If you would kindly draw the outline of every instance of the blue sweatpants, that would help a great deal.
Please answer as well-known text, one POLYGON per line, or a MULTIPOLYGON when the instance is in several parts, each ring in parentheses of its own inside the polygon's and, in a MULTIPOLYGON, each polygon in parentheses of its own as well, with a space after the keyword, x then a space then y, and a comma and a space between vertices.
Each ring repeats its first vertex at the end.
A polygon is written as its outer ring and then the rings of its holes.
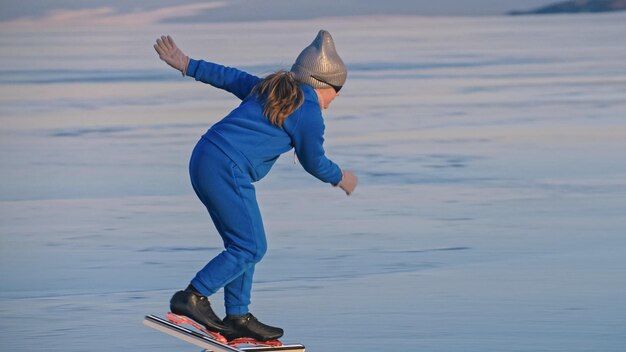
POLYGON ((193 151, 189 167, 192 186, 201 201, 206 207, 223 241, 225 250, 208 262, 204 268, 198 272, 191 282, 193 286, 203 294, 209 296, 223 287, 226 313, 238 315, 247 314, 250 301, 250 296, 255 264, 261 260, 267 249, 266 239, 260 212, 256 199, 255 190, 250 176, 243 171, 213 143, 203 138, 198 143, 193 151))

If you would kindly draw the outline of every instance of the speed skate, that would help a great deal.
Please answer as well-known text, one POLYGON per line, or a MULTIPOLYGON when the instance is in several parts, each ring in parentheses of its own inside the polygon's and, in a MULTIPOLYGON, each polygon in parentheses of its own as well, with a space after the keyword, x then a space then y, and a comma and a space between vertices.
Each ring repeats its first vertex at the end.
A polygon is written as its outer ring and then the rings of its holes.
POLYGON ((168 313, 166 319, 153 315, 146 315, 142 323, 150 327, 195 345, 205 349, 205 352, 227 352, 250 351, 266 352, 273 351, 305 352, 305 347, 300 344, 284 344, 278 340, 273 341, 261 342, 248 339, 239 339, 228 341, 220 335, 207 331, 194 322, 181 316, 176 315, 172 313, 168 313), (183 323, 191 325, 197 329, 186 328, 183 323))

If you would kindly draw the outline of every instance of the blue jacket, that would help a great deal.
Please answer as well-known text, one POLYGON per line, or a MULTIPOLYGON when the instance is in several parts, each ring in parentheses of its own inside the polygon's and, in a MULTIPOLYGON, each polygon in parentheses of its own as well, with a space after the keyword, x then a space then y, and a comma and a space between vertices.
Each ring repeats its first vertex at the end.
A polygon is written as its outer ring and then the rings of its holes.
POLYGON ((325 126, 317 95, 312 87, 301 83, 301 88, 304 94, 304 103, 285 120, 282 128, 271 124, 263 114, 263 106, 259 97, 250 92, 261 79, 240 70, 200 60, 191 59, 186 74, 200 81, 230 92, 242 100, 241 104, 221 120, 212 126, 203 137, 214 143, 243 170, 247 171, 253 181, 258 181, 266 175, 280 155, 294 148, 299 161, 307 172, 324 182, 336 185, 342 180, 342 174, 340 168, 325 156, 325 152, 323 147, 325 126))

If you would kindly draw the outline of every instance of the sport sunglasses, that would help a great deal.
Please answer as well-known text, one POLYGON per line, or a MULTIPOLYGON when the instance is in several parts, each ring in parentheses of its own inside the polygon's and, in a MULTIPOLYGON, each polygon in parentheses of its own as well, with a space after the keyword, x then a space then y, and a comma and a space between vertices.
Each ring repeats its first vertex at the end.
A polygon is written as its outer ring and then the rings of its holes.
POLYGON ((311 76, 312 78, 318 81, 326 84, 332 87, 335 91, 337 94, 341 90, 342 86, 340 86, 334 85, 323 80, 319 78, 312 75, 311 76))

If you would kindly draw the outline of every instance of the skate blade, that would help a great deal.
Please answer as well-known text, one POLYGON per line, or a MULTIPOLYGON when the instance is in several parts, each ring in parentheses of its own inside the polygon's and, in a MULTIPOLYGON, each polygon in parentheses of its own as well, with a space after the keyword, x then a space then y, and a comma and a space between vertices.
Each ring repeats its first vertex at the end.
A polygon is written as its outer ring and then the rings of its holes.
POLYGON ((281 341, 277 340, 260 341, 255 339, 249 338, 238 338, 232 340, 228 342, 229 345, 234 347, 238 347, 242 345, 243 345, 265 346, 270 347, 279 347, 284 345, 281 341))

